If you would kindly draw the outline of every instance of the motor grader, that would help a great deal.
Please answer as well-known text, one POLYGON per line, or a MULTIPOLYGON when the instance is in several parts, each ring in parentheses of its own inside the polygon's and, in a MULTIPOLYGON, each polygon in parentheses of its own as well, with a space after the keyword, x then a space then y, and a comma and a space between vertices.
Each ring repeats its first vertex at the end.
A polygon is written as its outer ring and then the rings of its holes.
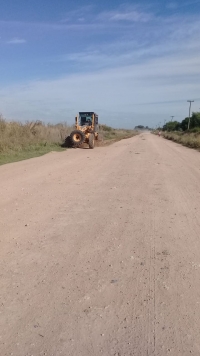
POLYGON ((99 140, 102 139, 100 134, 99 133, 98 116, 96 113, 92 112, 79 112, 79 113, 75 118, 75 130, 72 131, 69 137, 71 142, 72 147, 79 147, 84 143, 88 144, 90 149, 93 149, 95 145, 95 140, 99 140))

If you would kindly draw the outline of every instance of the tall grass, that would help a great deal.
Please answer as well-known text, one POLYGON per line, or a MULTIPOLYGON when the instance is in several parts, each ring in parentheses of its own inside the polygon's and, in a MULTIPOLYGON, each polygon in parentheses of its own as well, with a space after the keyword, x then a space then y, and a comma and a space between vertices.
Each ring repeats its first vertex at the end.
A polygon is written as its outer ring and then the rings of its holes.
POLYGON ((61 144, 64 140, 67 135, 71 132, 72 128, 65 124, 49 125, 51 124, 46 125, 40 121, 32 122, 28 122, 24 124, 17 122, 8 122, 0 115, 0 153, 4 153, 13 151, 15 152, 24 150, 31 146, 44 146, 50 144, 61 144))
POLYGON ((120 141, 118 140, 129 138, 134 136, 139 133, 135 130, 121 129, 115 129, 109 126, 105 125, 100 125, 100 131, 103 135, 104 139, 104 141, 108 141, 111 143, 114 141, 120 141))
POLYGON ((164 138, 168 139, 181 144, 185 146, 197 149, 200 149, 200 131, 199 133, 197 129, 197 132, 186 132, 188 133, 180 132, 163 132, 162 134, 164 138))
MULTIPOLYGON (((0 114, 0 165, 6 163, 22 160, 42 155, 51 151, 59 151, 63 149, 63 147, 68 147, 65 140, 70 134, 75 127, 69 125, 61 123, 55 125, 49 124, 45 124, 40 121, 23 123, 17 122, 7 122, 0 114)), ((105 125, 100 125, 100 131, 104 138, 104 142, 96 141, 96 145, 99 146, 106 145, 124 138, 133 137, 136 133, 136 131, 130 130, 118 130, 105 125)))

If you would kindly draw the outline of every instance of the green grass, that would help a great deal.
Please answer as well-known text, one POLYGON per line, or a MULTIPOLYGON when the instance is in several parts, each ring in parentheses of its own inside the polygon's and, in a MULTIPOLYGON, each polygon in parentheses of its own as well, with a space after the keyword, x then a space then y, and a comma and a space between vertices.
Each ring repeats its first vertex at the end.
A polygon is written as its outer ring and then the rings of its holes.
POLYGON ((39 145, 33 145, 26 148, 20 151, 12 151, 1 153, 0 154, 0 165, 6 164, 9 163, 16 162, 32 158, 41 156, 50 152, 55 151, 61 152, 66 150, 66 148, 62 148, 60 145, 56 144, 45 144, 47 145, 41 144, 37 144, 39 145))

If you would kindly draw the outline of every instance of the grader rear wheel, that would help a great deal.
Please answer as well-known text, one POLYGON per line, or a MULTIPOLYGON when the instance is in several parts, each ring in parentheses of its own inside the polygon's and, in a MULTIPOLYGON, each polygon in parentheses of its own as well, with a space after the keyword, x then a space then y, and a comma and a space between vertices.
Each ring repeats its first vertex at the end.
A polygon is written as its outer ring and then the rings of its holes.
POLYGON ((94 148, 94 134, 90 134, 89 139, 89 148, 92 149, 94 148))
POLYGON ((70 137, 71 136, 67 136, 65 139, 63 146, 63 147, 70 148, 72 147, 72 143, 70 137))

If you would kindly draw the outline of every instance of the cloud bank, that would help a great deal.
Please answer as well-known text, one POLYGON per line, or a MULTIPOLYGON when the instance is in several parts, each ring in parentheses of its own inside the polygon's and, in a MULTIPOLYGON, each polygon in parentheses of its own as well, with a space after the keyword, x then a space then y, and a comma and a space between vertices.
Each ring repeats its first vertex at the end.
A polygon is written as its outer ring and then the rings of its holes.
MULTIPOLYGON (((78 9, 56 23, 43 23, 39 24, 13 23, 9 26, 18 28, 19 36, 12 39, 16 44, 25 43, 21 36, 27 26, 32 29, 32 37, 45 41, 48 37, 49 45, 54 46, 63 38, 69 41, 66 51, 60 50, 42 59, 46 67, 50 68, 48 75, 45 79, 42 73, 37 77, 28 80, 24 77, 17 83, 0 86, 0 110, 6 117, 21 120, 30 120, 39 119, 48 122, 66 121, 71 124, 76 113, 83 110, 97 111, 102 122, 119 127, 133 127, 138 124, 153 126, 161 121, 168 120, 172 114, 178 120, 182 120, 188 113, 188 106, 187 99, 195 99, 192 110, 199 110, 200 104, 200 49, 199 45, 200 31, 200 24, 197 14, 181 14, 173 13, 169 15, 158 14, 156 10, 128 5, 112 10, 95 13, 94 8, 90 7, 78 9), (51 76, 51 70, 62 67, 62 71, 54 77, 51 76)), ((175 2, 168 5, 172 11, 179 5, 175 2)))

